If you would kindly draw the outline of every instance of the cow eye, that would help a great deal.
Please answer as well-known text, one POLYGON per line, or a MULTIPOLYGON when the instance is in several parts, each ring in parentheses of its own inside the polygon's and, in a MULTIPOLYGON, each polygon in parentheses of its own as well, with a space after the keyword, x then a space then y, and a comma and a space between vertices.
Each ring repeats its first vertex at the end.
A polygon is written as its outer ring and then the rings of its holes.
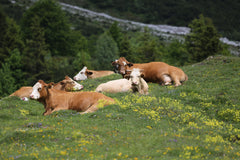
POLYGON ((79 73, 83 74, 85 73, 81 72, 79 73))

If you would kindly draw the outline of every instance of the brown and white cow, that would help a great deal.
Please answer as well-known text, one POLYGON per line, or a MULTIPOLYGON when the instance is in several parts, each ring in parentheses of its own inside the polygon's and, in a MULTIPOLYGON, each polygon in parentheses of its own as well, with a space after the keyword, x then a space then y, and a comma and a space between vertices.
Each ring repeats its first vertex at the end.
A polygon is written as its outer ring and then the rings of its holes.
POLYGON ((84 66, 82 70, 76 75, 75 75, 73 79, 77 81, 89 79, 91 79, 107 76, 115 73, 113 71, 109 71, 105 70, 102 71, 88 70, 86 66, 84 66))
POLYGON ((44 83, 44 81, 40 80, 33 86, 33 90, 31 94, 30 93, 30 98, 33 99, 37 100, 43 104, 46 111, 42 114, 44 115, 48 115, 55 111, 64 110, 74 110, 82 112, 81 114, 93 112, 104 106, 112 104, 116 103, 115 102, 115 100, 109 97, 108 97, 101 93, 93 92, 68 92, 60 90, 58 90, 52 87, 52 85, 44 83))
POLYGON ((127 61, 124 57, 120 57, 119 59, 111 63, 114 67, 118 66, 118 72, 124 76, 122 77, 124 77, 130 73, 126 72, 129 70, 131 70, 134 68, 138 68, 144 71, 141 73, 143 73, 145 81, 149 82, 158 83, 165 85, 171 84, 172 80, 175 84, 175 86, 178 86, 182 84, 182 82, 186 81, 188 80, 188 76, 179 68, 169 65, 163 62, 159 62, 139 63, 132 63, 127 61))
POLYGON ((100 84, 96 89, 96 92, 106 92, 111 93, 126 92, 131 91, 135 92, 139 92, 141 94, 148 94, 148 85, 145 80, 140 76, 142 76, 139 69, 133 69, 133 70, 130 75, 129 80, 125 79, 120 79, 109 81, 105 83, 100 84))
MULTIPOLYGON (((65 79, 55 84, 52 81, 51 86, 52 84, 53 88, 60 90, 69 91, 74 91, 74 90, 78 91, 84 88, 83 87, 83 86, 70 78, 71 77, 65 76, 65 79)), ((16 96, 24 100, 29 98, 31 93, 32 93, 33 89, 33 87, 29 86, 24 86, 22 87, 10 95, 11 96, 16 96)))

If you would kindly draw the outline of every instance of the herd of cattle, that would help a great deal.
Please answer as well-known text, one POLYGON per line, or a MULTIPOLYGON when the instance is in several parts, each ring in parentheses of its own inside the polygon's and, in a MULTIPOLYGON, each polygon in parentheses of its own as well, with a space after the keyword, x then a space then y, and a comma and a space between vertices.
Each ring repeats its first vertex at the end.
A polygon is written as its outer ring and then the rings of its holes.
POLYGON ((85 67, 72 79, 66 75, 65 79, 57 83, 52 82, 47 84, 43 80, 39 80, 33 87, 24 86, 10 95, 11 96, 16 96, 22 99, 34 99, 38 101, 44 105, 45 111, 42 115, 48 115, 55 111, 63 110, 67 110, 69 109, 78 111, 82 114, 93 112, 97 110, 102 107, 115 103, 115 100, 103 94, 105 92, 113 93, 122 92, 126 92, 131 91, 146 95, 148 94, 148 86, 147 82, 158 83, 162 85, 170 85, 173 83, 177 86, 181 85, 183 82, 188 80, 188 76, 179 68, 169 65, 163 62, 154 62, 137 64, 129 62, 123 57, 120 57, 119 59, 112 62, 112 66, 114 67, 114 71, 99 71, 89 70, 85 67), (76 82, 81 80, 92 79, 110 75, 116 73, 122 74, 123 78, 106 82, 101 84, 96 88, 95 92, 70 92, 73 91, 79 91, 83 89, 82 85, 76 82))

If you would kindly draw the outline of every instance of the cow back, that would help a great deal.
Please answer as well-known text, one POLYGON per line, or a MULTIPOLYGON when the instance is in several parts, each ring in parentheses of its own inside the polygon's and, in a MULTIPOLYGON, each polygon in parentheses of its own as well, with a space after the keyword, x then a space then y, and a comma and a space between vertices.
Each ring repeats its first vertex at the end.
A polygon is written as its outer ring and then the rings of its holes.
POLYGON ((127 65, 127 70, 132 70, 133 68, 137 68, 141 69, 144 76, 145 77, 143 77, 146 82, 153 82, 160 83, 160 76, 163 74, 168 74, 168 69, 169 65, 163 62, 149 62, 151 63, 134 64, 132 65, 134 66, 128 67, 127 65))
POLYGON ((99 71, 89 70, 88 71, 93 73, 91 75, 87 75, 88 78, 91 79, 98 78, 106 76, 113 74, 115 73, 112 71, 99 71))

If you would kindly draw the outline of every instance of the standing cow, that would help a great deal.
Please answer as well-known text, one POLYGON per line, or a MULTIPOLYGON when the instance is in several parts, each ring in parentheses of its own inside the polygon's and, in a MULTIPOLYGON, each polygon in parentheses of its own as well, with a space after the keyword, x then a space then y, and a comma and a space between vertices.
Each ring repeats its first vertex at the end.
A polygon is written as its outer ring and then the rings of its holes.
POLYGON ((102 107, 115 103, 114 99, 111 98, 106 96, 101 93, 93 92, 69 92, 58 90, 52 87, 52 85, 48 84, 41 80, 40 80, 33 86, 33 90, 30 96, 31 99, 33 99, 37 100, 44 105, 45 111, 42 115, 48 115, 55 111, 64 110, 74 110, 82 112, 81 114, 94 112, 95 111, 102 107))
POLYGON ((107 76, 115 73, 113 71, 109 71, 105 70, 102 71, 88 70, 86 66, 83 67, 83 68, 78 74, 74 76, 74 80, 78 81, 82 80, 91 79, 107 76))
POLYGON ((138 68, 142 70, 143 70, 144 79, 148 82, 159 83, 165 85, 171 84, 172 80, 175 84, 175 86, 177 86, 181 85, 181 83, 188 80, 188 76, 179 68, 169 65, 163 62, 157 62, 141 63, 137 63, 139 64, 128 62, 124 57, 120 57, 119 59, 111 63, 114 67, 118 66, 118 72, 124 76, 122 77, 126 77, 129 73, 128 74, 128 70, 132 70, 134 68, 138 68))

